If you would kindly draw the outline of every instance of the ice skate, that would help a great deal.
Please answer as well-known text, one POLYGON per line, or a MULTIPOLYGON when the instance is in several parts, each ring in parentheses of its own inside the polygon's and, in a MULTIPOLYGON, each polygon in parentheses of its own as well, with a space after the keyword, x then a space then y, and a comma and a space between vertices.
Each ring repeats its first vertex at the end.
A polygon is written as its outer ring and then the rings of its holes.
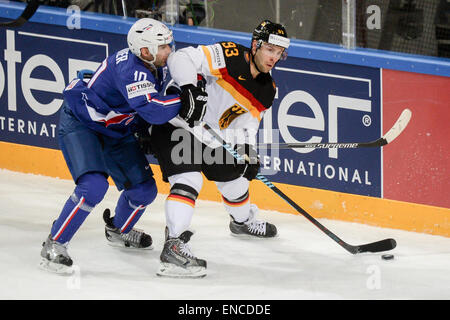
POLYGON ((206 275, 207 262, 205 260, 196 258, 191 251, 188 242, 193 233, 190 231, 185 231, 177 238, 168 238, 166 229, 166 239, 163 250, 160 256, 160 266, 157 272, 158 276, 178 278, 198 278, 205 277, 206 275))
POLYGON ((109 245, 116 247, 151 250, 153 249, 152 244, 152 239, 150 235, 146 234, 141 230, 133 228, 132 230, 125 234, 120 232, 120 230, 113 225, 113 219, 110 215, 110 210, 106 209, 103 214, 103 218, 106 224, 105 227, 105 235, 109 245))
POLYGON ((46 240, 42 245, 43 247, 41 251, 41 260, 39 266, 44 270, 60 274, 70 274, 73 272, 72 267, 73 262, 67 252, 67 247, 68 243, 64 244, 59 243, 51 239, 51 233, 46 240))
POLYGON ((272 238, 277 235, 277 231, 276 226, 272 224, 267 222, 255 219, 258 211, 257 205, 251 204, 250 210, 250 214, 249 219, 245 222, 239 223, 235 221, 232 217, 229 225, 231 233, 234 236, 246 238, 272 238))

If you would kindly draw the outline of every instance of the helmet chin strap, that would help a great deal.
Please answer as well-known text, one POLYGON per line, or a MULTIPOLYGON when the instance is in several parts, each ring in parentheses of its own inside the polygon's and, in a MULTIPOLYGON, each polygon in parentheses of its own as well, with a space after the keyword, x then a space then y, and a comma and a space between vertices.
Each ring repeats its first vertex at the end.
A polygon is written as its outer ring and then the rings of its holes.
POLYGON ((258 67, 256 63, 255 58, 256 53, 259 48, 259 45, 257 45, 255 53, 255 54, 254 56, 252 50, 250 50, 250 52, 251 60, 252 60, 254 65, 256 69, 259 73, 263 73, 258 67))
MULTIPOLYGON (((251 58, 256 69, 259 73, 263 73, 258 67, 255 60, 253 53, 251 53, 251 58)), ((256 55, 256 52, 255 53, 256 55)))

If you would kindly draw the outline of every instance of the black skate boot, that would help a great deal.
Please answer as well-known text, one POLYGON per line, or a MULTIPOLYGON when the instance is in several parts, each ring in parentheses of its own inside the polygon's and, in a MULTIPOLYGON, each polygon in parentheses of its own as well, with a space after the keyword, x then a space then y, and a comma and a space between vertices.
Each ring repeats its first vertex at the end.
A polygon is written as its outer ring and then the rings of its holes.
POLYGON ((73 262, 67 252, 68 243, 64 244, 59 243, 51 239, 51 233, 46 240, 42 245, 41 256, 41 260, 39 266, 43 269, 47 271, 62 274, 70 274, 73 272, 72 267, 73 262))
POLYGON ((193 254, 188 244, 187 244, 194 232, 189 231, 185 231, 177 238, 169 238, 167 227, 166 228, 166 240, 160 258, 160 267, 157 273, 158 276, 178 278, 198 278, 205 277, 206 275, 207 262, 205 260, 196 258, 193 254))
POLYGON ((113 217, 110 217, 110 210, 106 209, 103 214, 103 218, 106 224, 105 229, 105 235, 108 242, 111 246, 128 248, 145 249, 149 250, 153 249, 152 244, 152 239, 150 235, 146 234, 141 230, 137 229, 133 229, 127 233, 121 233, 119 229, 114 226, 113 221, 113 217))
POLYGON ((277 230, 276 226, 270 223, 264 221, 256 220, 256 215, 258 211, 257 205, 251 204, 250 210, 250 214, 249 218, 246 222, 238 223, 231 217, 231 220, 229 226, 232 235, 239 237, 254 238, 274 238, 277 234, 277 230))

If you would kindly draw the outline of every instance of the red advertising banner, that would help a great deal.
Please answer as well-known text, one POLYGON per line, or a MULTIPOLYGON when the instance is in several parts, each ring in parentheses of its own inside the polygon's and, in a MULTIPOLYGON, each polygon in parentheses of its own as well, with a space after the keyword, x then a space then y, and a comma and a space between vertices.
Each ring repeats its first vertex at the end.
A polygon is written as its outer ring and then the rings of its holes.
POLYGON ((383 126, 384 132, 390 128, 401 112, 405 107, 411 109, 413 116, 407 128, 396 140, 392 145, 383 148, 383 198, 442 207, 450 208, 450 77, 444 77, 383 69, 382 75, 383 101, 383 126))

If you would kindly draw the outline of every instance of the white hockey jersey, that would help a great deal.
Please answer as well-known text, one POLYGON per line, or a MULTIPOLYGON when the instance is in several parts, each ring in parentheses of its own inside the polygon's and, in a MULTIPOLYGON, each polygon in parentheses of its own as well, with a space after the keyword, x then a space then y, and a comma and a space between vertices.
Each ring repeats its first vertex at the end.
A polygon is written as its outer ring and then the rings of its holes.
MULTIPOLYGON (((206 81, 206 90, 208 94, 208 100, 207 109, 203 120, 226 140, 229 144, 242 143, 249 143, 253 145, 256 143, 256 135, 265 110, 271 107, 275 96, 275 84, 270 75, 261 73, 254 79, 250 73, 249 49, 233 42, 222 42, 206 46, 201 45, 196 48, 189 47, 178 50, 169 56, 168 65, 173 80, 180 86, 188 84, 196 85, 200 74, 206 81)), ((172 120, 172 124, 177 125, 172 120)))

